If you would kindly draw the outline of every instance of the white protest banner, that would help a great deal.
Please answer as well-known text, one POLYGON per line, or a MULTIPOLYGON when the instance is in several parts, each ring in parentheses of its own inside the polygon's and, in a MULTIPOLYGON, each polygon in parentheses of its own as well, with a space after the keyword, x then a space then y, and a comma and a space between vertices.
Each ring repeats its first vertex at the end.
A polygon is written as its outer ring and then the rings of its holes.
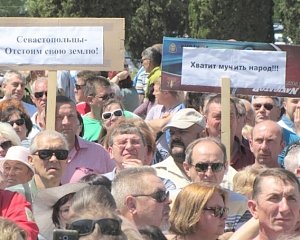
POLYGON ((19 63, 26 64, 46 65, 57 64, 76 64, 80 65, 97 64, 103 64, 103 27, 73 27, 62 26, 58 27, 0 27, 1 42, 0 43, 0 64, 3 65, 19 63))
POLYGON ((187 47, 183 47, 182 64, 182 79, 181 83, 184 85, 193 85, 214 86, 212 87, 220 86, 220 79, 223 77, 227 77, 231 79, 231 87, 236 88, 262 88, 270 86, 284 89, 285 85, 286 59, 286 52, 280 51, 258 51, 227 49, 195 48, 187 47))

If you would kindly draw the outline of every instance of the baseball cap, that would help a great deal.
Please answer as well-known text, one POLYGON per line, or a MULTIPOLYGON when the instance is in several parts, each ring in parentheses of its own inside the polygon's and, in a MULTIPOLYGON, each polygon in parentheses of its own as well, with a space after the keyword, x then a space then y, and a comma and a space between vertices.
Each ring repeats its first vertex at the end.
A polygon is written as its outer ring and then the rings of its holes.
POLYGON ((163 131, 165 131, 171 127, 173 127, 181 129, 185 129, 190 127, 195 124, 197 124, 203 128, 207 127, 206 126, 206 122, 205 117, 194 109, 192 108, 187 108, 179 110, 177 113, 174 114, 172 118, 169 122, 163 129, 163 131))

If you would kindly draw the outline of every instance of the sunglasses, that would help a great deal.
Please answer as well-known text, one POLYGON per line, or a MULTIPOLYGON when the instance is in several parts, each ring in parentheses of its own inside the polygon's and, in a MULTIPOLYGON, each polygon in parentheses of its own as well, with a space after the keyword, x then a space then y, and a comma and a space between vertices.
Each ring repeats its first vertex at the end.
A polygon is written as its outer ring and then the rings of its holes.
POLYGON ((66 160, 68 156, 68 150, 60 149, 55 150, 49 149, 43 149, 35 152, 34 155, 38 155, 40 159, 45 160, 49 160, 53 155, 54 154, 58 161, 59 160, 66 160))
POLYGON ((35 92, 34 94, 35 98, 38 98, 36 99, 41 98, 44 96, 44 93, 47 98, 47 91, 43 91, 41 92, 35 92))
POLYGON ((263 104, 257 103, 258 104, 253 104, 253 106, 255 110, 258 110, 262 107, 260 106, 264 106, 265 109, 269 111, 274 107, 272 104, 268 103, 263 104))
POLYGON ((76 230, 78 232, 79 236, 85 236, 90 234, 94 231, 96 223, 100 227, 101 233, 104 235, 111 235, 116 236, 121 234, 121 224, 119 220, 108 218, 103 218, 105 219, 96 220, 84 219, 75 221, 70 224, 66 224, 66 229, 72 230, 76 230))
POLYGON ((21 118, 16 120, 10 121, 7 122, 12 126, 14 126, 15 123, 17 126, 21 126, 25 124, 25 119, 21 118))
POLYGON ((106 101, 107 100, 115 97, 115 94, 113 93, 109 93, 111 94, 106 94, 102 96, 97 96, 96 94, 95 98, 96 97, 102 100, 102 101, 106 101))
POLYGON ((150 197, 154 199, 159 203, 160 203, 164 202, 168 197, 169 199, 169 191, 161 190, 158 191, 151 194, 142 194, 132 195, 133 197, 137 197, 146 196, 150 197))
POLYGON ((224 164, 222 163, 198 163, 194 165, 191 166, 194 166, 196 171, 199 172, 204 172, 208 171, 209 166, 210 167, 213 173, 214 172, 218 172, 222 170, 224 166, 224 164))
POLYGON ((75 84, 75 89, 77 90, 81 90, 85 85, 86 84, 81 85, 77 84, 75 84))
POLYGON ((112 112, 106 112, 102 113, 102 119, 106 120, 111 118, 113 114, 116 118, 117 117, 123 116, 123 111, 120 109, 118 109, 112 112))
POLYGON ((213 216, 216 217, 221 218, 226 214, 228 213, 229 209, 226 207, 204 207, 203 210, 207 211, 211 211, 213 212, 213 216))
POLYGON ((6 141, 5 141, 1 143, 0 142, 0 147, 4 150, 5 150, 9 149, 12 145, 12 142, 8 140, 6 141))

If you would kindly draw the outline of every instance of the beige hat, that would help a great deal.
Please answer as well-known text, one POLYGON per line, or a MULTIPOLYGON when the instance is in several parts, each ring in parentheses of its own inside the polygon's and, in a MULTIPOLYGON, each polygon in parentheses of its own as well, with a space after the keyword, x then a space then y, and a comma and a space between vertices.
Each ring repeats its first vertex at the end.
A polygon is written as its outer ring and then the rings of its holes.
POLYGON ((33 198, 33 212, 35 220, 39 228, 40 234, 47 239, 52 239, 52 233, 55 227, 52 221, 53 207, 58 200, 66 195, 71 193, 75 193, 81 189, 89 185, 86 183, 69 183, 56 187, 48 188, 38 191, 37 195, 33 198))
POLYGON ((206 122, 205 117, 194 109, 192 108, 186 108, 180 110, 176 113, 173 116, 170 121, 163 129, 163 131, 165 131, 171 127, 173 127, 181 129, 185 129, 190 127, 195 124, 197 124, 203 128, 205 129, 206 125, 206 122))
POLYGON ((9 148, 5 156, 6 157, 1 158, 0 161, 0 167, 1 171, 3 168, 3 164, 7 161, 16 161, 20 162, 24 164, 34 173, 34 169, 32 165, 30 165, 28 161, 28 157, 30 154, 29 149, 22 146, 13 146, 9 148))

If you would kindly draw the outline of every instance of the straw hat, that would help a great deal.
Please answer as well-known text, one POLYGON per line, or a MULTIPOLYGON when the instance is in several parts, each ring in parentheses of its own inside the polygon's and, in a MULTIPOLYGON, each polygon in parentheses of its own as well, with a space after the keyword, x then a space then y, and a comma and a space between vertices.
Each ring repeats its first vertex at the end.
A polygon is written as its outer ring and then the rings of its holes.
POLYGON ((41 190, 38 192, 33 201, 33 212, 35 220, 39 228, 41 235, 47 239, 51 240, 52 238, 53 231, 55 227, 52 220, 53 207, 58 200, 68 194, 76 192, 89 185, 86 183, 69 183, 57 187, 49 188, 41 190))

